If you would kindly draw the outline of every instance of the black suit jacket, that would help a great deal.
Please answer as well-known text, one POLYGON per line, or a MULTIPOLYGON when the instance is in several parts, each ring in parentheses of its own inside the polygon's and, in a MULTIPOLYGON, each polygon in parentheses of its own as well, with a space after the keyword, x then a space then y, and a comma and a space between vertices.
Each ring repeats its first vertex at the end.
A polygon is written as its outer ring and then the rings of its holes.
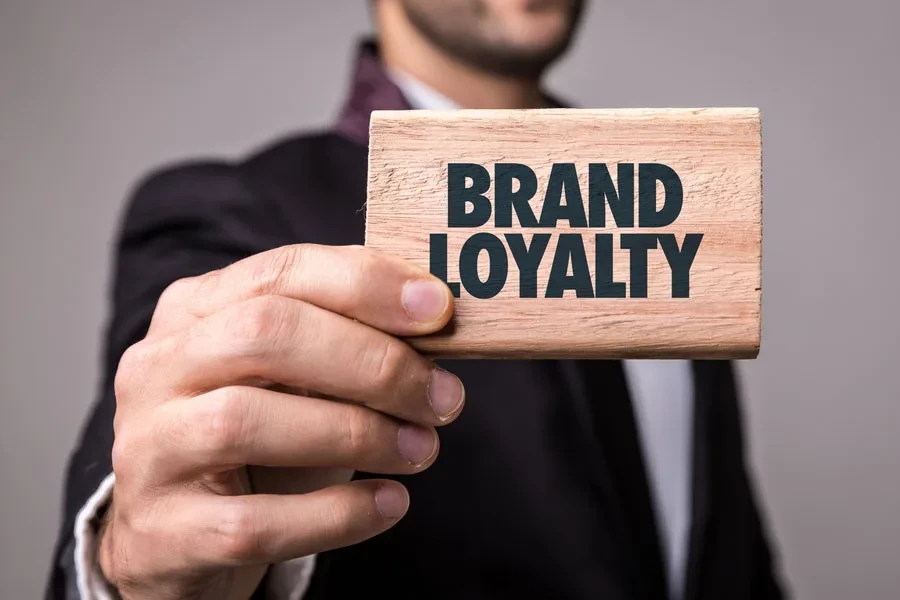
MULTIPOLYGON (((319 555, 309 599, 365 597, 475 599, 486 598, 665 599, 666 583, 656 525, 631 405, 620 363, 613 361, 443 361, 444 366, 461 377, 467 389, 467 408, 456 422, 441 429, 442 456, 427 473, 401 478, 412 498, 409 514, 392 530, 359 545, 319 555)), ((363 243, 366 163, 366 127, 371 109, 405 107, 401 93, 384 77, 370 43, 362 48, 352 92, 336 128, 321 133, 284 139, 241 161, 180 164, 153 173, 142 181, 129 202, 117 247, 111 320, 107 329, 102 391, 69 464, 63 520, 46 598, 63 599, 69 571, 62 567, 71 548, 74 516, 111 469, 114 373, 123 350, 144 336, 160 292, 172 281, 226 266, 239 259, 278 246, 303 242, 338 245, 363 243)), ((782 598, 782 588, 774 571, 767 536, 746 463, 741 416, 732 364, 722 361, 694 361, 695 393, 693 499, 686 600, 764 600, 782 598)))

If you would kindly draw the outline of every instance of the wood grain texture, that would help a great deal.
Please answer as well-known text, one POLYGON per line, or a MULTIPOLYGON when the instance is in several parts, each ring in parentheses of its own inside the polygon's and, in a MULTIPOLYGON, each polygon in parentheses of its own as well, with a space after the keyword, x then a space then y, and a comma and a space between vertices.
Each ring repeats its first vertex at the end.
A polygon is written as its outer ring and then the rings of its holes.
MULTIPOLYGON (((447 233, 449 279, 459 281, 457 262, 462 245, 475 233, 524 233, 526 242, 535 233, 553 233, 538 271, 538 298, 520 298, 517 263, 510 255, 507 285, 494 298, 474 298, 462 288, 452 323, 438 334, 407 340, 415 347, 432 356, 479 358, 756 358, 760 345, 762 176, 760 114, 755 108, 707 108, 699 109, 584 109, 421 111, 376 111, 371 115, 365 245, 394 254, 429 269, 429 235, 447 233), (605 228, 575 228, 562 220, 557 228, 522 228, 514 217, 513 228, 497 229, 493 218, 478 228, 448 228, 448 163, 478 163, 492 173, 495 163, 522 163, 537 175, 538 189, 530 204, 539 215, 553 163, 574 163, 585 205, 587 201, 589 163, 606 163, 615 182, 617 163, 662 163, 674 169, 683 185, 683 205, 678 219, 663 228, 618 228, 607 205, 605 228), (626 282, 629 293, 625 298, 577 298, 572 290, 560 298, 543 298, 559 233, 582 233, 592 280, 595 275, 594 233, 613 233, 613 281, 626 282), (621 233, 674 233, 680 246, 685 234, 695 232, 704 234, 690 270, 690 298, 672 298, 672 270, 662 249, 647 252, 647 298, 630 297, 630 255, 619 243, 621 233)), ((478 273, 487 277, 486 254, 479 254, 478 273)), ((493 181, 486 197, 493 200, 493 181)))

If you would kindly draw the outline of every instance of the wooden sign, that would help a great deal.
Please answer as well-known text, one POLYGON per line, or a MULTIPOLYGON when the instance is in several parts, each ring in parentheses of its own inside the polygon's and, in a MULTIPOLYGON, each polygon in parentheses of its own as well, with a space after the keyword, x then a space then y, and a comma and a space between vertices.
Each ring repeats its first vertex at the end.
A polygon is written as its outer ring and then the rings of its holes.
POLYGON ((441 333, 407 340, 423 352, 436 357, 545 358, 756 358, 760 342, 761 267, 761 130, 757 108, 706 108, 702 109, 375 111, 370 126, 366 245, 409 259, 447 282, 456 297, 455 318, 441 333))

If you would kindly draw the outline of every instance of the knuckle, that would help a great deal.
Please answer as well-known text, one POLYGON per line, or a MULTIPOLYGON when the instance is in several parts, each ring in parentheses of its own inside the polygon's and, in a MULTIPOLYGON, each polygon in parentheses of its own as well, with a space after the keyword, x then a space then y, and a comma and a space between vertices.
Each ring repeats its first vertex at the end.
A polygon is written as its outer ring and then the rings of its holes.
POLYGON ((172 281, 163 291, 158 300, 155 313, 163 313, 173 307, 183 304, 190 294, 189 290, 193 288, 194 277, 183 278, 172 281))
POLYGON ((159 300, 156 303, 156 310, 160 311, 170 306, 174 306, 180 304, 186 295, 189 278, 177 279, 169 284, 165 288, 159 296, 159 300))
POLYGON ((301 255, 305 250, 302 244, 285 246, 268 251, 259 255, 259 260, 252 261, 249 276, 254 290, 259 294, 274 294, 280 291, 288 280, 291 272, 300 261, 301 255))
POLYGON ((114 440, 111 452, 111 463, 113 471, 116 475, 117 479, 124 479, 125 475, 128 471, 131 459, 135 455, 132 449, 131 438, 126 434, 122 433, 118 433, 114 440))
POLYGON ((160 513, 157 501, 152 500, 145 496, 134 496, 123 492, 118 485, 118 481, 113 490, 113 499, 109 510, 112 510, 112 527, 120 543, 127 543, 131 548, 156 542, 159 538, 164 536, 166 527, 165 520, 160 513))
POLYGON ((186 301, 189 296, 199 298, 206 298, 212 296, 221 284, 223 276, 223 269, 216 269, 200 275, 182 280, 185 288, 185 292, 180 298, 182 302, 186 301))
POLYGON ((348 411, 341 421, 343 431, 341 433, 344 446, 347 452, 352 456, 357 456, 364 455, 370 449, 370 445, 373 435, 373 424, 371 419, 367 417, 364 411, 352 406, 347 406, 348 411))
POLYGON ((116 400, 120 403, 127 399, 131 385, 151 364, 155 353, 152 344, 145 339, 134 344, 126 349, 120 358, 114 381, 114 388, 116 400))
POLYGON ((111 451, 111 462, 112 470, 116 477, 115 487, 121 490, 142 488, 149 479, 160 474, 160 469, 164 469, 170 463, 161 456, 160 450, 147 435, 147 432, 129 425, 128 427, 120 427, 115 435, 111 451))
POLYGON ((129 538, 136 542, 143 540, 153 540, 158 536, 161 528, 159 516, 152 511, 146 510, 142 510, 135 506, 127 507, 121 499, 117 497, 117 517, 119 526, 129 538))
POLYGON ((390 394, 398 388, 404 377, 408 363, 408 356, 403 346, 392 338, 377 339, 366 346, 362 354, 361 369, 375 391, 380 394, 390 394))
POLYGON ((208 394, 205 407, 196 413, 193 419, 200 421, 188 426, 200 435, 202 447, 212 454, 220 457, 235 449, 244 445, 249 435, 250 423, 250 405, 246 393, 240 388, 231 387, 220 389, 208 394))
POLYGON ((234 563, 252 562, 264 558, 265 552, 265 546, 264 539, 258 519, 258 514, 244 504, 237 502, 233 502, 228 504, 221 510, 213 531, 214 539, 213 543, 218 552, 226 561, 234 563))
POLYGON ((270 349, 286 322, 286 303, 282 300, 275 296, 262 296, 247 301, 237 309, 229 328, 229 333, 237 353, 244 356, 253 357, 266 354, 270 349))

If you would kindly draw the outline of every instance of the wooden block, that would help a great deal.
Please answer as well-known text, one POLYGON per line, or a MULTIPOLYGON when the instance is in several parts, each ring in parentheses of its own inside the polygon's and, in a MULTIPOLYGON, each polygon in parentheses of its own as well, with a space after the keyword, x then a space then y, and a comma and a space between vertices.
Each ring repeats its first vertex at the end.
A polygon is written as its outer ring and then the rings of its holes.
POLYGON ((751 108, 706 108, 702 109, 375 111, 370 126, 366 245, 406 258, 446 280, 457 295, 454 320, 440 333, 407 341, 432 357, 546 358, 756 358, 760 342, 761 266, 761 131, 759 110, 751 108))

